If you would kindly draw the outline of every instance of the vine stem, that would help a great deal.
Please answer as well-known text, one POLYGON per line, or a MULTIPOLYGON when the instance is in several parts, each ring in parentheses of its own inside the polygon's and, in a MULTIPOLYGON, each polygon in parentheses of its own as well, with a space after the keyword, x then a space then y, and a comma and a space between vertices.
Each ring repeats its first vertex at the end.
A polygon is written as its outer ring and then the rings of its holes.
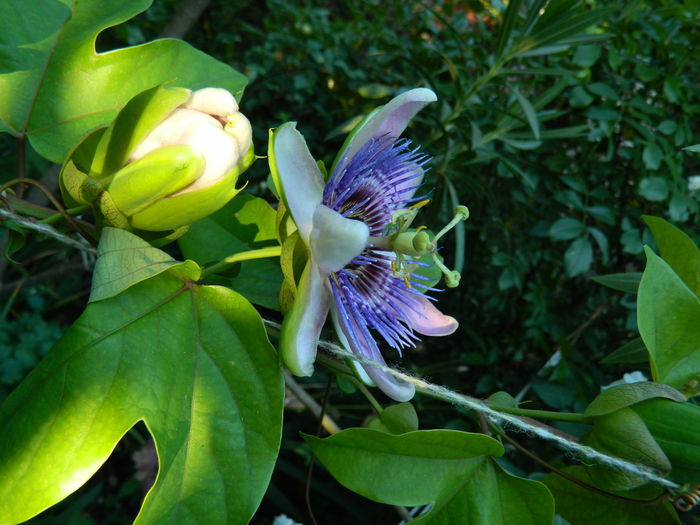
POLYGON ((537 419, 544 419, 569 422, 582 423, 588 423, 589 419, 584 414, 576 413, 558 412, 543 410, 526 409, 518 407, 506 407, 493 404, 487 403, 489 407, 500 412, 537 419))
POLYGON ((51 203, 62 217, 64 217, 69 225, 92 245, 96 245, 96 241, 92 235, 73 218, 47 188, 37 181, 27 178, 17 178, 0 186, 0 194, 6 189, 18 184, 26 184, 33 185, 41 191, 51 203))
POLYGON ((201 280, 203 280, 207 277, 224 269, 238 262, 273 257, 279 257, 281 254, 281 245, 236 253, 206 268, 202 272, 201 280))

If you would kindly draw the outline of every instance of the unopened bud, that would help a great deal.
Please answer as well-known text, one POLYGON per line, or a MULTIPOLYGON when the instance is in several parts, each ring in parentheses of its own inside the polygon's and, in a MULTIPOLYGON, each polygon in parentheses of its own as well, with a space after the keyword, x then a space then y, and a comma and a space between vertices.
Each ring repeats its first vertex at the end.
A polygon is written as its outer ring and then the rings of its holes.
POLYGON ((235 186, 238 176, 254 162, 251 125, 246 117, 238 111, 238 105, 232 94, 220 88, 206 88, 193 92, 180 88, 157 87, 139 94, 130 101, 100 138, 92 158, 84 169, 83 178, 75 175, 84 156, 80 148, 68 163, 73 167, 62 172, 62 185, 72 198, 82 203, 80 196, 86 193, 79 190, 86 178, 98 181, 104 191, 109 192, 110 198, 96 201, 102 217, 108 224, 123 227, 124 219, 131 228, 152 231, 165 231, 179 229, 214 212, 226 204, 238 191, 235 186), (112 218, 120 217, 117 225, 112 218))

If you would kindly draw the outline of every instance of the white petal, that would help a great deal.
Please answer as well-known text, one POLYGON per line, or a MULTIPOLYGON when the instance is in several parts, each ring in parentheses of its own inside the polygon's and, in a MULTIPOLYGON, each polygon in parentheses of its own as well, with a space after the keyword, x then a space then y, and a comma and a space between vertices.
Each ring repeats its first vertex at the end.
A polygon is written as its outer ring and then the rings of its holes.
POLYGON ((453 317, 442 314, 428 299, 421 295, 417 294, 412 296, 415 300, 419 302, 419 306, 414 307, 401 303, 396 305, 412 328, 423 335, 436 336, 442 336, 449 335, 455 332, 458 327, 458 323, 453 317))
POLYGON ((366 245, 369 237, 369 228, 361 221, 346 218, 324 205, 318 205, 313 216, 310 238, 310 246, 312 257, 320 269, 322 275, 327 275, 343 268, 362 252, 366 245))
MULTIPOLYGON (((415 394, 415 386, 411 383, 399 379, 375 367, 367 365, 363 365, 364 369, 376 385, 389 397, 399 402, 406 402, 411 400, 415 394)), ((379 362, 384 363, 383 358, 380 358, 379 362)))
POLYGON ((219 88, 205 88, 193 92, 190 97, 181 107, 190 109, 218 117, 223 119, 228 115, 238 111, 239 107, 234 97, 229 91, 219 88))
POLYGON ((283 361, 287 367, 295 376, 309 376, 313 374, 318 342, 321 330, 327 316, 330 303, 330 293, 326 286, 326 279, 321 276, 316 265, 310 260, 307 264, 300 280, 296 298, 291 309, 287 313, 284 318, 280 334, 280 350, 283 361))
POLYGON ((424 88, 416 88, 403 93, 394 98, 385 105, 377 109, 355 128, 348 137, 335 160, 331 173, 335 170, 343 157, 349 159, 370 139, 387 135, 398 138, 403 132, 411 119, 426 105, 437 100, 437 96, 432 90, 424 88))
POLYGON ((290 211, 298 228, 303 241, 308 247, 314 213, 322 199, 324 180, 322 173, 310 153, 303 137, 296 129, 296 123, 292 122, 283 125, 274 132, 271 144, 271 151, 270 156, 271 170, 279 191, 287 207, 290 211))

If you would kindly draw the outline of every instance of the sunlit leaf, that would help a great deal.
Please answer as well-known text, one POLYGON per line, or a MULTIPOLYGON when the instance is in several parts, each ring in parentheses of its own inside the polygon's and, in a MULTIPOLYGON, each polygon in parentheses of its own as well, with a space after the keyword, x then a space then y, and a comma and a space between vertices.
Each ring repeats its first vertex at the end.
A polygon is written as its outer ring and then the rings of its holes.
POLYGON ((93 302, 40 363, 0 407, 0 435, 4 436, 0 453, 0 523, 17 523, 28 519, 76 490, 103 464, 121 438, 137 421, 144 421, 155 440, 160 467, 157 480, 146 497, 136 524, 248 523, 266 490, 280 444, 283 384, 277 357, 267 338, 259 315, 245 299, 224 287, 201 286, 168 270, 110 298, 93 302))
POLYGON ((146 44, 99 54, 95 52, 95 39, 106 28, 125 22, 150 6, 153 0, 33 0, 30 5, 24 0, 4 0, 0 20, 0 43, 3 50, 0 72, 0 130, 20 137, 27 136, 35 149, 44 157, 60 163, 83 134, 110 121, 124 104, 136 94, 164 82, 188 88, 222 87, 240 95, 247 79, 228 66, 178 40, 162 39, 146 44))
MULTIPOLYGON (((213 263, 240 252, 277 245, 275 226, 275 212, 268 203, 261 199, 248 194, 240 194, 223 208, 210 216, 194 223, 186 235, 177 240, 184 255, 202 265, 213 263)), ((249 300, 264 307, 279 310, 279 291, 282 281, 282 274, 278 258, 268 258, 241 262, 233 272, 226 274, 226 283, 249 300)))

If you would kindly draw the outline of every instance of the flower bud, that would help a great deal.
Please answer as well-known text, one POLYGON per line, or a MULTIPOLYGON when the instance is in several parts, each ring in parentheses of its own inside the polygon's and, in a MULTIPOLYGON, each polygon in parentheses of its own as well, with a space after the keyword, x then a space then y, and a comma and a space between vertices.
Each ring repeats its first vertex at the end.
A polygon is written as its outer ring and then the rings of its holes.
MULTIPOLYGON (((700 407, 689 402, 673 388, 657 383, 636 383, 622 385, 605 390, 590 404, 585 413, 594 425, 592 431, 582 437, 582 442, 625 460, 644 465, 680 483, 700 483, 700 435, 697 430, 700 426, 700 407)), ((644 477, 627 474, 599 465, 590 465, 586 469, 596 485, 607 490, 627 490, 642 485, 647 481, 644 477)))
POLYGON ((61 173, 61 185, 65 197, 77 203, 92 204, 104 224, 122 228, 155 231, 178 230, 218 210, 239 192, 235 186, 238 176, 254 162, 251 125, 245 116, 239 112, 236 100, 228 91, 216 88, 207 88, 192 92, 186 89, 156 87, 134 97, 120 112, 108 128, 98 130, 87 138, 70 156, 61 173))

